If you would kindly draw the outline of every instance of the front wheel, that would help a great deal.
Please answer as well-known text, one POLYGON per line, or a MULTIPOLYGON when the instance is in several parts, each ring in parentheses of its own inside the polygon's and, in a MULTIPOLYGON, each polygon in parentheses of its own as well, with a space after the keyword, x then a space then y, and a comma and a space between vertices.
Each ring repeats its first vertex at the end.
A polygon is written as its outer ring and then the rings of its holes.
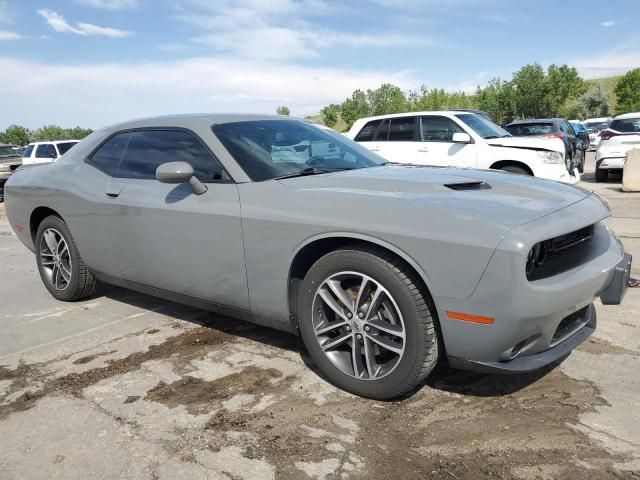
POLYGON ((500 170, 507 172, 525 175, 530 175, 529 172, 524 169, 524 168, 513 165, 508 165, 501 167, 500 170))
POLYGON ((596 166, 595 174, 595 178, 596 182, 600 183, 601 182, 606 182, 608 178, 608 170, 599 168, 600 167, 596 166))
POLYGON ((35 240, 36 254, 38 269, 42 280, 46 288, 56 299, 64 301, 75 301, 88 297, 95 291, 96 281, 85 265, 80 255, 66 223, 57 216, 49 216, 44 219, 38 227, 35 240))
POLYGON ((323 374, 335 385, 351 393, 373 399, 389 399, 405 394, 419 385, 437 364, 439 347, 435 320, 432 314, 430 297, 413 270, 403 262, 377 248, 355 246, 340 249, 325 255, 314 264, 305 277, 300 291, 298 315, 301 335, 310 355, 323 374))

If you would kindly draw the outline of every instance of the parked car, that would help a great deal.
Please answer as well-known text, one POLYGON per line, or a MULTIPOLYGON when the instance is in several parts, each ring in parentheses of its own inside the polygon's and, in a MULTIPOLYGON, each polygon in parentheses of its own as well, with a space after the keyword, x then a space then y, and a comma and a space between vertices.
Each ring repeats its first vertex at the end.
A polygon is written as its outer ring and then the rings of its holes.
POLYGON ((9 177, 21 164, 20 150, 17 146, 5 144, 0 144, 0 202, 4 202, 4 185, 9 177))
POLYGON ((454 109, 450 111, 459 112, 467 112, 476 114, 483 117, 489 121, 496 124, 498 123, 489 113, 484 111, 472 109, 454 109))
POLYGON ((595 177, 597 182, 603 182, 607 180, 609 172, 621 172, 624 166, 627 152, 634 148, 640 148, 640 112, 636 112, 616 116, 607 130, 601 132, 599 145, 596 154, 596 166, 595 177))
POLYGON ((607 129, 609 125, 613 119, 610 117, 601 117, 599 118, 591 118, 584 120, 584 124, 587 128, 591 128, 600 131, 607 129))
POLYGON ((570 123, 566 119, 560 118, 540 118, 542 119, 519 120, 512 122, 505 127, 507 131, 516 137, 529 137, 558 138, 564 143, 565 151, 565 160, 570 171, 576 168, 583 174, 585 158, 582 140, 579 139, 570 123))
POLYGON ((581 121, 577 120, 570 120, 569 122, 571 125, 579 140, 579 148, 582 152, 582 158, 586 160, 586 153, 590 147, 590 141, 589 130, 581 121))
POLYGON ((313 360, 326 377, 341 388, 366 397, 384 399, 402 395, 419 385, 443 356, 452 366, 488 372, 523 373, 562 359, 593 332, 597 321, 592 301, 599 296, 605 304, 619 304, 627 286, 631 259, 603 221, 611 212, 596 194, 571 186, 503 172, 394 165, 339 134, 289 117, 199 114, 153 118, 124 123, 93 133, 57 162, 18 170, 8 181, 6 215, 18 238, 36 254, 37 267, 46 288, 56 299, 74 302, 92 294, 99 280, 300 334, 313 360), (298 155, 281 156, 286 146, 298 155))
POLYGON ((604 130, 599 131, 599 130, 592 128, 588 128, 590 142, 589 147, 589 151, 596 151, 599 144, 601 135, 604 130))
POLYGON ((22 161, 23 164, 49 163, 54 161, 65 153, 80 141, 78 140, 64 140, 62 141, 57 141, 37 142, 29 144, 26 148, 23 154, 22 161))
POLYGON ((483 116, 468 112, 452 111, 434 111, 397 114, 363 118, 355 122, 347 136, 391 162, 397 163, 489 169, 499 169, 505 171, 561 181, 567 183, 578 183, 579 175, 565 163, 564 143, 558 139, 513 138, 509 132, 483 116))

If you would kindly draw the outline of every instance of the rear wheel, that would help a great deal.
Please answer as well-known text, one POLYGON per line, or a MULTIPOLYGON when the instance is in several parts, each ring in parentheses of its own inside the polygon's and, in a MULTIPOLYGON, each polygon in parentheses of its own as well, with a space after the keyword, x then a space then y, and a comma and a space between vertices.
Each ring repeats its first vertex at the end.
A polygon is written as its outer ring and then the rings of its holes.
POLYGON ((354 394, 375 399, 387 399, 399 396, 413 389, 423 381, 437 363, 439 348, 434 319, 429 306, 431 302, 414 271, 403 262, 376 248, 355 246, 342 248, 324 256, 313 265, 305 277, 300 293, 298 316, 302 338, 310 355, 323 374, 335 385, 354 394))
POLYGON ((65 222, 57 216, 49 216, 44 219, 38 227, 35 240, 36 254, 38 268, 42 281, 49 292, 56 298, 63 301, 75 301, 88 297, 95 291, 96 283, 95 279, 89 271, 80 256, 74 241, 65 222))
POLYGON ((582 157, 580 162, 578 166, 578 170, 580 174, 584 173, 584 167, 586 159, 586 150, 582 150, 582 157))
POLYGON ((525 175, 530 175, 528 171, 521 167, 514 165, 506 165, 502 167, 501 166, 500 170, 512 173, 515 173, 525 175))

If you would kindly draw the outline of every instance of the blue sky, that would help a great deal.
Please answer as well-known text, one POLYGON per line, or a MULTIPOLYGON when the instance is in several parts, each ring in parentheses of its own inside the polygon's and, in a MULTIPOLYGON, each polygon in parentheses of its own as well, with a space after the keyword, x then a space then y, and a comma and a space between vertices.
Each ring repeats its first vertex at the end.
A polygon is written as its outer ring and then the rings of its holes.
POLYGON ((274 112, 278 105, 288 105, 294 115, 316 113, 323 105, 340 102, 356 88, 374 88, 383 82, 392 82, 406 89, 424 86, 470 91, 494 77, 510 78, 511 73, 526 63, 569 63, 588 79, 620 73, 640 65, 640 6, 638 0, 587 1, 437 0, 227 0, 0 0, 0 129, 14 122, 32 127, 52 123, 96 127, 134 117, 170 113, 202 111, 274 112))

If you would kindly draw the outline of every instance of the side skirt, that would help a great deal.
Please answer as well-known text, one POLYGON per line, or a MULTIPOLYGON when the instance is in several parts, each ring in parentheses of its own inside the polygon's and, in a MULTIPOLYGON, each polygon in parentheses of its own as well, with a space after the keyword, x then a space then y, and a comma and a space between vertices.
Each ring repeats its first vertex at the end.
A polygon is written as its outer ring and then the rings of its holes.
POLYGON ((99 280, 105 283, 124 288, 148 295, 164 299, 219 314, 235 318, 252 323, 282 331, 298 335, 298 330, 296 325, 291 319, 287 319, 271 317, 255 314, 250 311, 206 300, 177 293, 165 290, 131 281, 122 279, 94 271, 91 273, 99 280))

